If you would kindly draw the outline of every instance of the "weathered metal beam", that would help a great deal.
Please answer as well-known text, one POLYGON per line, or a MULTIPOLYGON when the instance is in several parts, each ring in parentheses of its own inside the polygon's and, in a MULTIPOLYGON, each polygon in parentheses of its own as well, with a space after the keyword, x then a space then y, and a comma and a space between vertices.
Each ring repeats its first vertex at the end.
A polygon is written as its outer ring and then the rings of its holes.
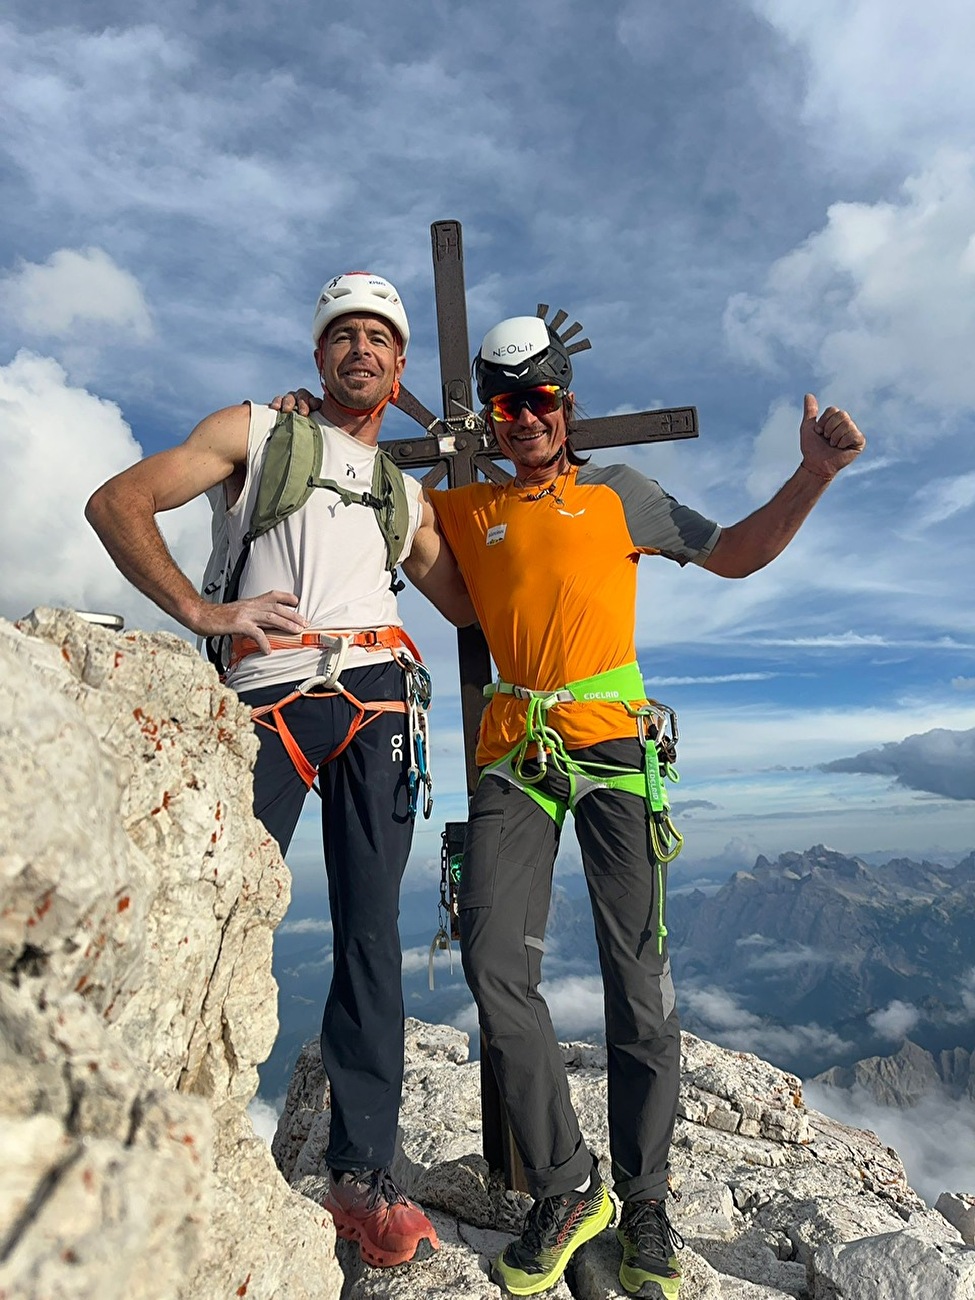
POLYGON ((440 221, 431 226, 441 374, 445 417, 466 415, 471 410, 470 356, 463 265, 463 248, 460 222, 440 221))
POLYGON ((573 446, 577 449, 590 449, 693 438, 699 435, 697 412, 695 407, 669 408, 603 417, 589 418, 575 422, 572 436, 573 446))

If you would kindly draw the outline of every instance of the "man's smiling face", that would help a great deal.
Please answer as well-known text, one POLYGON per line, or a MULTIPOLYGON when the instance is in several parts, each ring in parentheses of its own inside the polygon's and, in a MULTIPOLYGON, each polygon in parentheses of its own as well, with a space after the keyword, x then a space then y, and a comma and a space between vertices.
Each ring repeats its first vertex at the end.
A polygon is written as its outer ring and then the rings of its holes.
POLYGON ((394 382, 401 374, 405 363, 397 334, 391 325, 381 317, 368 314, 341 316, 328 329, 323 337, 320 355, 320 372, 325 389, 341 405, 358 410, 369 411, 390 394, 394 382))
POLYGON ((523 405, 515 420, 507 421, 492 417, 493 428, 499 447, 514 464, 518 480, 525 485, 546 484, 560 471, 562 463, 560 453, 565 445, 567 434, 565 405, 553 411, 535 415, 528 405, 523 405))

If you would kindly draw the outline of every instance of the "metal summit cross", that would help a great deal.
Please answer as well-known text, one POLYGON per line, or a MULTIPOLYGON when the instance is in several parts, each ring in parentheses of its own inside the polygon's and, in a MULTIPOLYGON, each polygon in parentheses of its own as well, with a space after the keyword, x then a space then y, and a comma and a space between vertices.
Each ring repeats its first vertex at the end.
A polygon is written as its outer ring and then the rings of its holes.
MULTIPOLYGON (((435 221, 431 231, 444 417, 437 417, 402 386, 396 406, 424 428, 424 436, 383 441, 381 445, 404 470, 428 468, 422 480, 425 487, 435 487, 445 479, 449 488, 468 485, 481 477, 502 485, 512 479, 496 462, 504 459, 490 429, 485 427, 473 408, 461 227, 458 221, 435 221)), ((573 426, 573 447, 579 451, 698 437, 697 411, 693 406, 579 420, 573 426)), ((477 780, 475 757, 476 734, 484 702, 482 688, 493 678, 487 644, 478 625, 457 630, 468 796, 473 793, 477 780)), ((491 1169, 504 1172, 507 1187, 527 1191, 520 1159, 510 1131, 498 1088, 482 1037, 480 1062, 483 1153, 491 1169)), ((589 341, 569 342, 582 328, 576 323, 560 334, 570 353, 590 347, 589 341)), ((568 315, 559 311, 549 324, 558 332, 568 315)), ((447 830, 457 833, 461 826, 451 823, 447 830)), ((540 306, 538 315, 546 315, 548 308, 540 306)))

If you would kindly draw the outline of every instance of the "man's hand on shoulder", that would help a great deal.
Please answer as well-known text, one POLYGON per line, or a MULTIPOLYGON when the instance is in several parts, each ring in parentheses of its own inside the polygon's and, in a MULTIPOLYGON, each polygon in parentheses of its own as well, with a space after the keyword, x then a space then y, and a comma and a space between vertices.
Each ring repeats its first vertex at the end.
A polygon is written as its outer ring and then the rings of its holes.
POLYGON ((306 389, 302 388, 275 397, 268 403, 271 409, 287 414, 296 411, 299 415, 307 416, 313 412, 320 410, 323 404, 321 398, 315 396, 306 389))
POLYGON ((866 439, 848 413, 834 406, 829 406, 820 415, 817 398, 808 392, 804 399, 803 419, 800 425, 800 447, 802 454, 802 468, 827 483, 858 456, 866 445, 866 439))

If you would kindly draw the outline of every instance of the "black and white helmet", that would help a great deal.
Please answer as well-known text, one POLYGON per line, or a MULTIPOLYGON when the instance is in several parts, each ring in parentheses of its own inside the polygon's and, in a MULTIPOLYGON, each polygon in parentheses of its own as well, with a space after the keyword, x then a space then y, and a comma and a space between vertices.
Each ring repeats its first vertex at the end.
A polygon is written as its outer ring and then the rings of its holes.
POLYGON ((472 365, 479 401, 484 405, 494 396, 553 383, 568 390, 572 379, 572 366, 567 348, 554 329, 537 316, 521 316, 504 320, 488 332, 472 365))

